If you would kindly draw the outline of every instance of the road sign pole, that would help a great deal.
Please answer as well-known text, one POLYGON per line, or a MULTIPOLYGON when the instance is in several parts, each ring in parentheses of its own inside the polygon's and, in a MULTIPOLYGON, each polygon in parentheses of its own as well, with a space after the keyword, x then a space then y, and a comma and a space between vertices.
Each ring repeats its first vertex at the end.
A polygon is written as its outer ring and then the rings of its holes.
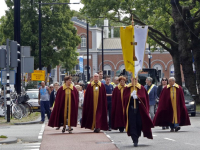
POLYGON ((4 85, 4 108, 5 116, 5 120, 7 120, 7 107, 6 103, 7 105, 6 98, 6 85, 4 83, 3 87, 4 85))

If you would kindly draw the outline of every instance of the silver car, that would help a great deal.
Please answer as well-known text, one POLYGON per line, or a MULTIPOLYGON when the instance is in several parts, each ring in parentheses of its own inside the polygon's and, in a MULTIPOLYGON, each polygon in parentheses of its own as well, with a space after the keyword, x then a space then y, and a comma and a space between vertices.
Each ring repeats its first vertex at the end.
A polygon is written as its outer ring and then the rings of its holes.
POLYGON ((32 106, 33 111, 40 111, 40 105, 38 103, 38 94, 39 90, 30 90, 26 91, 26 92, 30 99, 28 101, 32 106))

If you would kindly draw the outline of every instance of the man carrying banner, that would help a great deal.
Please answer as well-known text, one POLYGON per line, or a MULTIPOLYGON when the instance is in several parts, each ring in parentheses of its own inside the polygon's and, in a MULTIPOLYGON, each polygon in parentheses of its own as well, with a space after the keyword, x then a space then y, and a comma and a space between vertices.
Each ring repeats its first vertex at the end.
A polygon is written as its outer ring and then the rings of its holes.
POLYGON ((146 80, 146 85, 144 86, 147 91, 147 92, 149 96, 149 103, 150 107, 149 111, 151 119, 153 120, 154 118, 154 110, 156 102, 157 94, 157 86, 153 84, 152 83, 153 79, 151 77, 147 77, 146 80))
POLYGON ((144 87, 138 83, 137 78, 138 73, 141 69, 142 70, 144 58, 144 54, 146 47, 146 43, 148 28, 147 26, 142 27, 140 26, 134 26, 132 20, 132 25, 125 27, 127 28, 121 27, 120 30, 120 34, 123 56, 126 71, 132 72, 132 83, 130 84, 125 88, 123 96, 124 106, 125 113, 124 114, 126 129, 128 136, 131 136, 135 147, 139 146, 138 145, 138 139, 140 136, 142 130, 143 132, 143 136, 153 140, 151 129, 153 126, 153 124, 149 116, 149 102, 148 95, 144 87))
POLYGON ((126 127, 126 130, 129 137, 130 135, 132 139, 135 147, 137 147, 138 143, 138 140, 141 135, 141 131, 143 131, 143 136, 148 138, 149 139, 153 139, 151 128, 153 128, 153 124, 149 116, 149 102, 148 95, 144 87, 140 84, 138 82, 137 78, 132 78, 131 80, 132 82, 125 88, 123 97, 124 103, 124 108, 125 112, 124 115, 126 127), (135 84, 135 88, 134 86, 135 84))

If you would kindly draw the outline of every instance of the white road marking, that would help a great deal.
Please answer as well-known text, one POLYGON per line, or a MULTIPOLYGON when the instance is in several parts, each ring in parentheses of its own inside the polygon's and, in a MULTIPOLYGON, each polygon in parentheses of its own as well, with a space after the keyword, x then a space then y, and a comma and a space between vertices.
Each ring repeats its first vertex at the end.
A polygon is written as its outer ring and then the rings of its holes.
POLYGON ((45 123, 43 123, 41 129, 40 133, 39 134, 38 139, 42 139, 43 131, 44 133, 45 123))
POLYGON ((22 149, 25 150, 40 150, 38 149, 22 149))
POLYGON ((40 145, 42 143, 27 143, 22 145, 35 145, 39 144, 40 145))
POLYGON ((156 136, 158 135, 154 135, 152 136, 156 136))
POLYGON ((108 135, 105 135, 109 138, 112 138, 108 135))
POLYGON ((24 146, 27 147, 38 148, 41 146, 24 146))
POLYGON ((164 138, 164 139, 172 141, 176 141, 175 140, 168 138, 164 138))

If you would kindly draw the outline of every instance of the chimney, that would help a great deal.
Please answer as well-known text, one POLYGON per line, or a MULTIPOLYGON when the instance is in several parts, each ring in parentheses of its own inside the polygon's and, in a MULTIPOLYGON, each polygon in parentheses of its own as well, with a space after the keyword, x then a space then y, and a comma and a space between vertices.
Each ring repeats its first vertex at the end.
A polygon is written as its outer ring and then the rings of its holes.
POLYGON ((105 34, 104 33, 105 36, 103 37, 108 38, 109 38, 109 32, 108 23, 108 19, 105 19, 104 22, 104 26, 107 26, 105 27, 104 28, 104 32, 105 34))

